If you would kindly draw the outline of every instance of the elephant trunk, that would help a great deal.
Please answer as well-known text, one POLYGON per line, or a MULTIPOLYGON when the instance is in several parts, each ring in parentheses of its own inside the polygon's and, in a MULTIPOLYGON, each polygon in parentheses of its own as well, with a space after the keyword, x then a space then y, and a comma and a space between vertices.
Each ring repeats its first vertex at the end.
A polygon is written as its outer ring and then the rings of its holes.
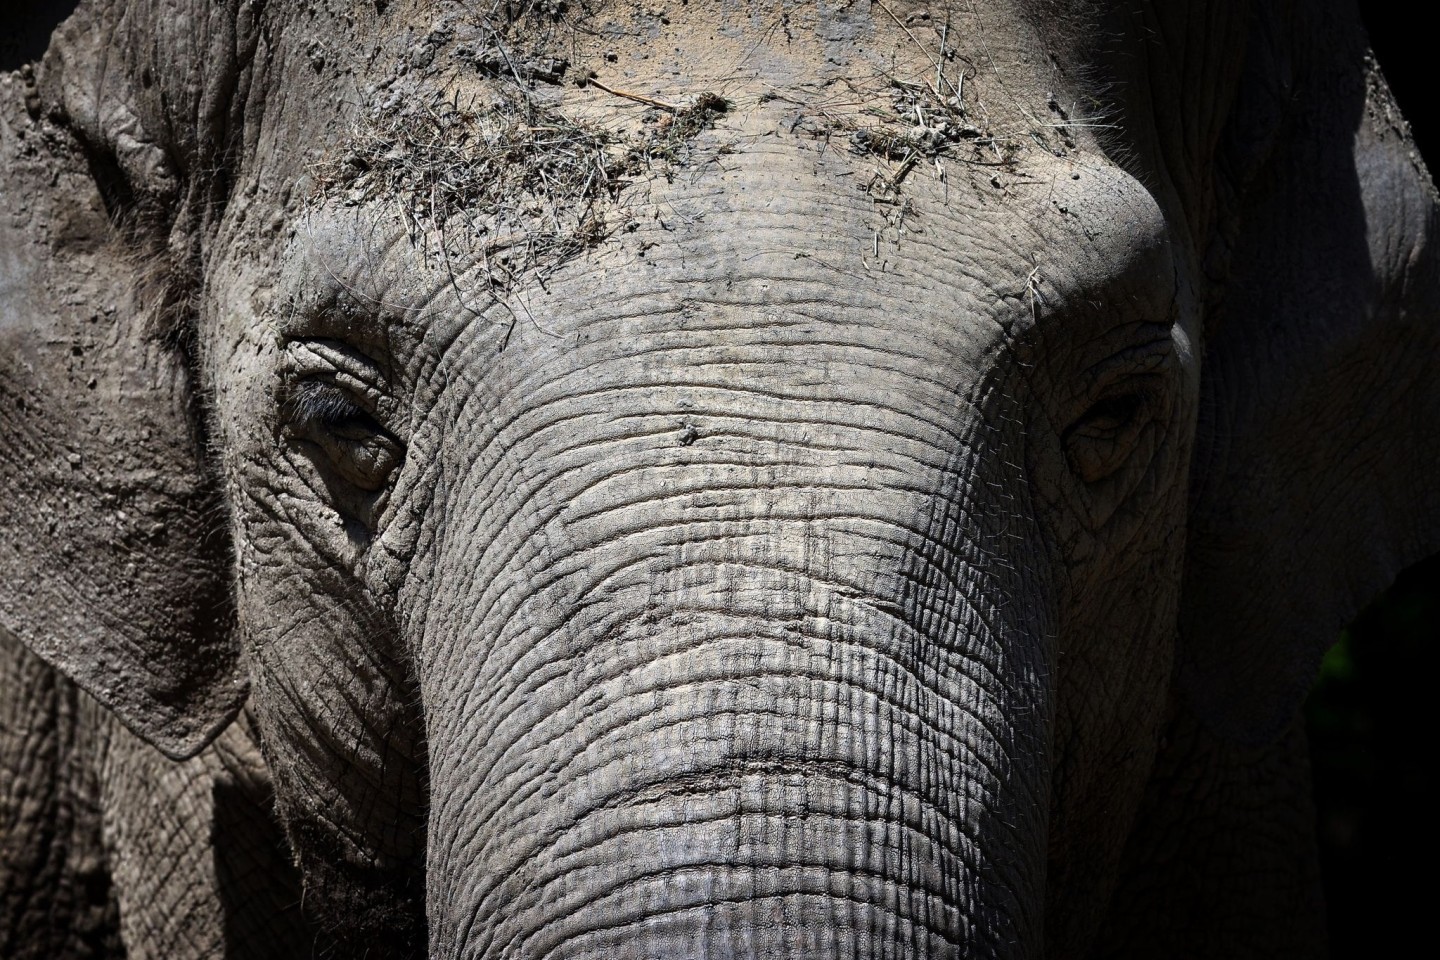
POLYGON ((428 692, 433 780, 429 909, 436 955, 624 957, 1036 955, 1044 871, 1047 698, 1040 662, 1043 632, 1013 619, 1008 591, 970 566, 923 557, 926 548, 953 554, 906 516, 884 529, 851 494, 799 486, 770 497, 761 515, 735 517, 745 496, 720 489, 668 505, 662 484, 634 483, 615 490, 588 516, 590 548, 560 563, 532 544, 516 545, 532 592, 494 582, 461 637, 440 642, 454 653, 432 687, 465 692, 442 707, 443 692, 428 692), (505 628, 490 631, 483 620, 506 606, 505 628), (686 520, 686 511, 731 515, 734 519, 686 520))
MULTIPOLYGON (((1049 781, 1051 595, 1029 505, 1002 389, 954 374, 985 368, 981 338, 917 319, 910 332, 872 322, 897 310, 821 283, 749 281, 732 274, 707 281, 727 302, 677 304, 677 280, 657 287, 654 311, 636 307, 644 291, 588 304, 577 338, 533 336, 522 372, 509 381, 452 374, 468 456, 436 463, 437 518, 417 560, 415 582, 433 585, 409 606, 431 757, 428 894, 432 954, 445 957, 1032 956, 1040 954, 1049 781), (483 418, 464 407, 488 402, 483 418)), ((462 344, 449 359, 460 370, 481 369, 462 344)), ((756 262, 729 253, 714 263, 756 262)))

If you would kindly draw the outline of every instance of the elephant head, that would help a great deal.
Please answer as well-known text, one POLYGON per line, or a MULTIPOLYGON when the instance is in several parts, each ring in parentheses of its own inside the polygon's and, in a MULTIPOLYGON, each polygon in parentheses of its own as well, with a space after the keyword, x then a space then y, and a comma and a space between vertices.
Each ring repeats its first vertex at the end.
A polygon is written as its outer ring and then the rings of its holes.
MULTIPOLYGON (((446 957, 1068 956, 1127 939, 1129 881, 1166 884, 1164 839, 1226 820, 1240 839, 1303 831, 1303 809, 1259 810, 1253 796, 1294 787, 1293 718, 1330 637, 1404 566, 1440 548, 1440 495, 1431 479, 1437 427, 1435 195, 1348 3, 684 3, 663 12, 610 3, 83 2, 35 69, 3 79, 4 237, 0 274, 0 622, 156 745, 178 758, 205 745, 248 697, 314 913, 357 946, 446 957)), ((1240 917, 1224 934, 1264 937, 1263 887, 1298 870, 1293 853, 1259 843, 1226 881, 1240 917)))

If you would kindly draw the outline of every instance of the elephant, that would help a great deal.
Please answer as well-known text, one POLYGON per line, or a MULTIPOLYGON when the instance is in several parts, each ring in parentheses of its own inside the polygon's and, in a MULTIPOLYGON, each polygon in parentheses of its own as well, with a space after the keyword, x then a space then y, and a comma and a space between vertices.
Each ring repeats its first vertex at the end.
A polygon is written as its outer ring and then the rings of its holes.
MULTIPOLYGON (((10 674, 46 675, 148 770, 192 769, 203 795, 228 751, 249 755, 251 823, 279 816, 310 919, 338 957, 1316 957, 1325 951, 1301 703, 1331 637, 1404 567, 1440 550, 1437 196, 1350 3, 1343 0, 753 0, 647 6, 609 1, 81 0, 37 63, 0 78, 0 617, 10 674)), ((82 902, 102 948, 148 903, 82 902)), ((63 773, 11 737, 6 764, 43 789, 63 773)), ((165 841, 141 834, 132 848, 162 864, 165 841)), ((94 817, 79 818, 75 844, 94 843, 94 817)), ((231 900, 196 923, 229 924, 231 900)))

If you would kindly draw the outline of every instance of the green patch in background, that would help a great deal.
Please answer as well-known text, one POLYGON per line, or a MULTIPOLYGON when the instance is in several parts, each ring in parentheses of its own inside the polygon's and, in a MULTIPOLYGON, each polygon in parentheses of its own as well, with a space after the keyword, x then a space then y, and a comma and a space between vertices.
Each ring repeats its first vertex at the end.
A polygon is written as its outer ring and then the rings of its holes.
POLYGON ((1344 631, 1323 662, 1320 677, 1304 708, 1313 769, 1318 839, 1333 960, 1407 954, 1423 937, 1429 894, 1426 869, 1434 838, 1433 804, 1422 802, 1422 773, 1433 765, 1436 679, 1430 663, 1440 631, 1440 555, 1408 569, 1344 631))

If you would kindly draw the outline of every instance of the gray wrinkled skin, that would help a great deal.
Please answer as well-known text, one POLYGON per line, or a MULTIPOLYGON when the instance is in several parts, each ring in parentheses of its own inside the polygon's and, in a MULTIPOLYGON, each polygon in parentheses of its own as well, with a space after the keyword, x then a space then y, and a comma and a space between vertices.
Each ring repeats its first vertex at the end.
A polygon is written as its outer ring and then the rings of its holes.
POLYGON ((318 938, 301 917, 299 876, 291 865, 281 829, 273 817, 270 779, 250 725, 242 716, 196 757, 176 763, 132 734, 110 713, 0 629, 0 866, 0 955, 17 960, 81 957, 151 958, 194 957, 264 958, 307 955, 318 938))
POLYGON ((628 4, 174 3, 83 2, 34 69, 0 78, 0 698, 0 910, 0 939, 38 930, 48 956, 723 957, 1315 956, 1324 950, 1299 706, 1327 639, 1406 564, 1439 549, 1436 198, 1349 4, 976 2, 628 4), (274 856, 272 804, 304 885, 302 924, 284 867, 236 871, 274 856))

